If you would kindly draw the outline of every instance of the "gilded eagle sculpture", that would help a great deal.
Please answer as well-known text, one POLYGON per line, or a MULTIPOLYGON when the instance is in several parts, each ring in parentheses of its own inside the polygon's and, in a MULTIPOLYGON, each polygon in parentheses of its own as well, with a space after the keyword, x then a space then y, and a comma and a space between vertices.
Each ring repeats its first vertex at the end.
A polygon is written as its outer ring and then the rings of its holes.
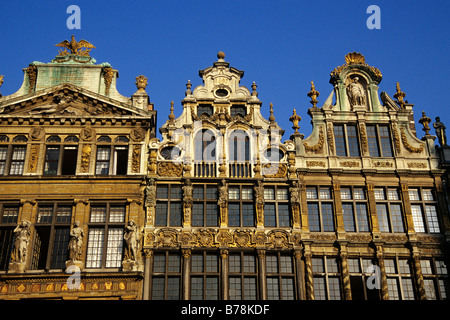
POLYGON ((65 40, 64 41, 60 43, 55 45, 56 46, 66 48, 63 50, 59 50, 59 55, 65 55, 69 54, 68 50, 66 49, 70 49, 70 54, 73 54, 85 56, 89 56, 89 53, 92 48, 95 48, 95 46, 85 40, 80 40, 78 43, 75 39, 73 34, 71 37, 71 41, 65 40))

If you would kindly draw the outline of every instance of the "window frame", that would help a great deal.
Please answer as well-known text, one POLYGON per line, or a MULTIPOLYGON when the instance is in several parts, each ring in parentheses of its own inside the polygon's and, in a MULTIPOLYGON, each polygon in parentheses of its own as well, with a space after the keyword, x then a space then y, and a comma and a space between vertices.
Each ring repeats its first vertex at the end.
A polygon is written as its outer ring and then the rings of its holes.
POLYGON ((436 190, 432 187, 421 187, 414 187, 408 188, 408 193, 411 206, 411 213, 413 220, 414 230, 419 233, 434 234, 442 234, 442 225, 437 198, 436 190), (424 190, 430 191, 433 198, 432 200, 424 198, 424 190), (411 194, 414 190, 417 190, 419 198, 418 200, 412 199, 411 194), (420 213, 421 221, 416 220, 418 217, 413 208, 420 208, 420 213), (431 216, 427 209, 430 208, 435 208, 435 217, 431 216), (423 228, 424 231, 418 231, 419 227, 423 228), (437 227, 438 231, 430 231, 436 229, 437 227), (421 222, 421 226, 417 225, 421 222))
POLYGON ((229 184, 228 211, 228 227, 256 227, 256 215, 254 202, 253 187, 252 185, 246 185, 238 184, 240 185, 233 184, 229 184), (239 205, 239 225, 230 225, 231 210, 231 205, 239 205), (244 213, 244 209, 251 204, 252 210, 252 224, 248 224, 243 222, 250 220, 245 218, 244 213), (233 199, 230 197, 232 189, 237 189, 240 191, 238 192, 239 198, 237 199, 233 199), (246 191, 251 190, 248 194, 252 194, 250 199, 243 199, 243 192, 244 188, 246 191))
POLYGON ((333 125, 333 131, 336 149, 336 155, 343 157, 361 157, 361 149, 360 142, 358 125, 356 124, 339 123, 333 125), (350 135, 349 131, 349 127, 356 129, 354 135, 350 135), (352 154, 353 150, 350 146, 357 148, 357 155, 352 154), (338 133, 337 130, 342 127, 342 134, 338 133), (351 139, 357 142, 353 144, 349 142, 351 139), (344 154, 340 153, 343 148, 344 154))
POLYGON ((182 186, 181 184, 165 183, 157 183, 156 197, 155 220, 155 226, 160 227, 181 227, 183 224, 183 202, 182 186), (160 197, 161 194, 159 193, 158 189, 163 187, 167 187, 167 198, 160 197), (175 186, 179 191, 180 198, 172 197, 172 190, 175 186), (162 213, 165 215, 165 223, 161 224, 159 220, 162 213), (161 213, 158 212, 162 205, 166 205, 165 212, 161 213), (180 224, 175 224, 174 222, 178 221, 178 217, 172 215, 176 213, 179 217, 180 224), (175 213, 171 210, 177 210, 177 206, 179 207, 179 211, 175 213))
POLYGON ((219 207, 217 203, 218 199, 218 194, 217 185, 209 184, 204 184, 194 184, 193 187, 194 188, 193 195, 193 205, 192 210, 191 223, 192 227, 219 227, 219 207), (201 216, 201 221, 200 225, 193 222, 198 220, 193 217, 197 215, 196 210, 196 205, 200 204, 203 206, 201 216), (203 198, 196 198, 196 188, 203 188, 203 198), (210 220, 211 214, 211 205, 214 209, 215 213, 215 219, 212 224, 210 220), (215 189, 215 194, 213 198, 208 198, 208 189, 215 189))
POLYGON ((340 186, 341 194, 341 199, 342 209, 344 224, 344 228, 346 232, 371 232, 371 226, 369 216, 368 199, 367 195, 366 188, 361 186, 340 186), (353 222, 354 231, 349 229, 350 225, 347 224, 348 219, 346 219, 347 213, 344 208, 344 205, 351 205, 351 214, 350 218, 353 222), (346 199, 342 198, 343 190, 350 189, 350 199, 346 199), (363 195, 364 195, 364 199, 357 199, 356 195, 355 190, 361 190, 363 195), (365 211, 364 215, 365 219, 360 219, 363 217, 359 210, 359 205, 365 205, 365 211), (361 223, 367 224, 367 230, 361 227, 361 223))
POLYGON ((334 205, 333 192, 329 186, 306 186, 306 197, 308 216, 308 225, 310 232, 335 232, 336 230, 335 212, 334 205), (310 189, 315 191, 316 198, 310 198, 308 194, 310 189), (326 190, 329 195, 329 198, 321 197, 321 190, 326 190), (314 224, 314 231, 311 227, 313 224, 310 222, 318 220, 318 229, 317 231, 314 224), (316 204, 317 208, 317 212, 313 212, 309 207, 316 204), (325 215, 329 216, 328 215, 328 210, 331 209, 331 219, 324 219, 325 215), (332 223, 332 228, 330 229, 329 221, 333 222, 332 223), (329 209, 326 210, 325 211, 325 206, 329 209), (316 220, 316 213, 318 218, 316 220))
POLYGON ((0 265, 0 271, 6 271, 8 268, 14 243, 14 230, 17 226, 18 221, 21 214, 20 205, 18 202, 10 201, 0 201, 0 265), (15 208, 18 214, 10 221, 5 221, 5 207, 11 208, 15 208))
POLYGON ((128 168, 130 160, 129 151, 130 153, 130 142, 128 137, 124 135, 119 135, 114 138, 114 141, 111 136, 105 135, 101 135, 97 140, 96 146, 95 171, 95 175, 101 176, 110 175, 128 175, 128 168), (118 174, 118 152, 123 149, 126 156, 126 164, 125 173, 118 174), (99 159, 99 149, 109 149, 108 153, 104 153, 108 155, 108 159, 99 159), (107 164, 108 168, 108 173, 102 173, 102 167, 98 165, 102 163, 107 164), (99 140, 107 138, 110 141, 101 141, 99 140), (120 141, 119 138, 124 138, 128 141, 120 141))
POLYGON ((289 204, 290 203, 288 186, 278 185, 264 185, 265 198, 264 211, 264 226, 267 228, 288 228, 292 227, 292 216, 291 210, 289 204), (274 215, 275 225, 267 225, 268 210, 266 209, 270 206, 274 206, 274 215), (280 223, 286 220, 281 219, 280 212, 280 206, 287 206, 287 214, 288 218, 287 225, 280 223), (286 190, 287 199, 279 199, 278 197, 279 193, 277 192, 280 190, 286 190), (268 189, 273 189, 274 193, 274 199, 269 199, 266 195, 266 190, 270 190, 268 189))

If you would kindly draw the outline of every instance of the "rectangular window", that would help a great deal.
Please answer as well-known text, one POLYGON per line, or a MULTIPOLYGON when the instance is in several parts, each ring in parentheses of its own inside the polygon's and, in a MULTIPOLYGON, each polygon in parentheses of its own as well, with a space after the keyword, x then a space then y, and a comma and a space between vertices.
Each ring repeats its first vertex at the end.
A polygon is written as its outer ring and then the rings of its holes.
POLYGON ((344 133, 344 126, 342 125, 334 125, 334 131, 336 150, 336 155, 339 156, 347 156, 346 145, 346 141, 344 133))
POLYGON ((181 296, 181 254, 169 252, 160 253, 158 252, 154 254, 153 262, 152 283, 152 300, 179 300, 181 296))
POLYGON ((331 232, 335 230, 334 223, 333 203, 331 195, 331 192, 329 188, 313 187, 307 187, 306 191, 307 197, 308 218, 310 231, 321 232, 331 232))
POLYGON ((374 190, 375 196, 379 228, 381 232, 405 232, 404 229, 403 217, 400 197, 397 189, 387 188, 375 188, 374 190))
POLYGON ((341 189, 341 194, 342 204, 344 223, 344 227, 347 232, 369 232, 369 226, 367 210, 367 203, 365 193, 363 188, 353 187, 346 187, 341 189))
POLYGON ((60 149, 59 146, 54 146, 50 147, 47 147, 45 158, 44 171, 44 175, 56 175, 58 172, 58 166, 60 149))
POLYGON ((218 300, 220 291, 219 282, 219 258, 217 254, 203 252, 201 253, 193 253, 191 256, 191 287, 190 298, 193 300, 218 300))
POLYGON ((347 130, 348 138, 347 136, 348 142, 349 152, 349 156, 354 157, 356 157, 360 156, 359 145, 357 131, 356 126, 353 126, 347 125, 347 130))
POLYGON ((14 235, 14 229, 16 228, 19 214, 19 205, 12 203, 6 203, 0 202, 0 270, 7 270, 10 261, 11 255, 11 251, 13 247, 14 235))
POLYGON ((313 257, 312 260, 313 282, 315 298, 317 300, 341 300, 340 275, 339 270, 336 258, 330 257, 313 257))
POLYGON ((72 212, 72 204, 56 203, 49 204, 41 203, 38 206, 36 229, 35 237, 33 245, 31 269, 35 270, 40 269, 61 269, 65 268, 65 263, 68 259, 68 250, 70 227, 72 212))
POLYGON ((0 175, 3 175, 5 172, 7 156, 8 151, 8 147, 6 146, 0 146, 0 175))
POLYGON ((274 254, 266 254, 266 282, 267 296, 269 300, 295 300, 295 289, 294 272, 292 256, 279 253, 274 254))
POLYGON ((266 227, 290 227, 290 216, 288 196, 288 189, 281 186, 268 186, 264 188, 265 207, 264 205, 264 223, 266 227))
POLYGON ((10 168, 10 170, 9 174, 12 175, 22 175, 23 173, 25 158, 26 151, 26 147, 24 146, 13 146, 12 153, 10 168))
POLYGON ((86 262, 86 268, 117 268, 121 267, 123 244, 123 239, 125 219, 126 209, 125 205, 110 203, 105 204, 92 204, 91 207, 86 262))
POLYGON ((157 200, 155 218, 155 222, 156 226, 181 226, 182 222, 183 206, 181 201, 182 197, 182 192, 181 185, 175 184, 157 184, 157 200))
POLYGON ((100 147, 100 145, 97 149, 96 171, 97 176, 98 175, 108 175, 109 173, 110 162, 111 150, 110 146, 104 146, 100 147))
POLYGON ((194 200, 192 212, 192 226, 218 226, 218 218, 217 191, 217 187, 213 185, 195 185, 193 191, 193 196, 194 200))
POLYGON ((433 233, 441 233, 437 209, 437 202, 432 189, 422 188, 413 188, 409 190, 409 196, 411 203, 411 211, 413 219, 414 227, 416 232, 433 233))
POLYGON ((254 203, 253 198, 253 191, 252 187, 248 186, 244 186, 231 186, 229 189, 229 202, 228 206, 229 212, 229 218, 228 225, 234 227, 254 227, 255 225, 254 203))
POLYGON ((257 271, 256 258, 253 254, 240 252, 241 253, 230 253, 228 258, 229 268, 229 274, 228 278, 229 284, 229 300, 255 300, 258 298, 257 283, 257 271))

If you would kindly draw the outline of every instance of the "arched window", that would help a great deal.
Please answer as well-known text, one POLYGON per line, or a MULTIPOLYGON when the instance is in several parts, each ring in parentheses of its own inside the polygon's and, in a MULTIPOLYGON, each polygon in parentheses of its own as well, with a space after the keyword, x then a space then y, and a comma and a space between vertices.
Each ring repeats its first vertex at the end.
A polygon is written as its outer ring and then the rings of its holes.
POLYGON ((76 136, 70 135, 65 138, 63 144, 59 136, 54 135, 47 138, 46 142, 47 142, 45 158, 44 169, 43 175, 75 175, 76 173, 78 149, 78 144, 79 140, 76 136))
POLYGON ((113 144, 111 138, 107 136, 101 136, 97 141, 97 152, 95 173, 98 175, 107 175, 111 174, 116 175, 126 175, 128 167, 128 145, 129 139, 124 136, 119 136, 115 139, 113 144))
POLYGON ((195 176, 200 177, 211 177, 216 176, 216 138, 214 134, 211 130, 203 129, 196 134, 194 141, 194 160, 195 158, 194 166, 195 176))
POLYGON ((200 131, 196 134, 194 143, 195 153, 195 161, 214 161, 216 158, 216 138, 214 134, 211 130, 203 129, 205 130, 200 131))
POLYGON ((229 160, 232 162, 246 162, 250 161, 250 140, 248 134, 244 130, 238 129, 239 130, 234 130, 231 134, 229 138, 229 160))

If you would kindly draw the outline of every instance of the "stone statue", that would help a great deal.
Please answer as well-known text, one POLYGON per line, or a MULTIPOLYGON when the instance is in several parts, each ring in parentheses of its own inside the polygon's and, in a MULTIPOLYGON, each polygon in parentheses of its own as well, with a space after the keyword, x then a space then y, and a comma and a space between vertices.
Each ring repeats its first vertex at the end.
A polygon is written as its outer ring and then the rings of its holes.
POLYGON ((81 255, 82 253, 82 246, 83 242, 84 232, 80 226, 80 222, 76 221, 71 231, 70 232, 70 238, 68 247, 69 255, 69 259, 76 262, 81 255))
POLYGON ((31 222, 26 220, 22 220, 14 230, 15 239, 14 240, 14 247, 11 254, 11 262, 21 263, 25 263, 26 259, 27 249, 31 232, 30 230, 31 222))
POLYGON ((220 220, 222 225, 226 225, 228 222, 228 211, 227 207, 228 197, 228 187, 227 183, 225 179, 223 179, 219 185, 218 188, 218 199, 217 203, 219 207, 220 216, 220 220))
POLYGON ((440 121, 440 117, 436 117, 435 120, 437 121, 433 124, 433 128, 434 128, 439 141, 439 143, 441 146, 442 147, 447 145, 447 140, 445 130, 446 128, 444 124, 440 121))
POLYGON ((132 261, 136 261, 138 246, 139 238, 137 232, 138 228, 136 224, 133 220, 130 220, 125 228, 124 239, 126 243, 125 250, 125 260, 132 261))
POLYGON ((262 223, 263 221, 264 206, 265 202, 264 195, 264 188, 261 181, 259 180, 258 180, 256 185, 254 186, 255 198, 257 221, 258 223, 262 223))
POLYGON ((347 88, 347 92, 349 97, 350 103, 353 106, 365 106, 365 91, 362 85, 358 82, 359 78, 357 77, 356 76, 348 86, 347 88))
POLYGON ((146 208, 147 207, 152 206, 156 204, 155 200, 156 198, 156 186, 155 181, 153 178, 149 180, 147 185, 145 189, 145 200, 144 204, 146 208))

